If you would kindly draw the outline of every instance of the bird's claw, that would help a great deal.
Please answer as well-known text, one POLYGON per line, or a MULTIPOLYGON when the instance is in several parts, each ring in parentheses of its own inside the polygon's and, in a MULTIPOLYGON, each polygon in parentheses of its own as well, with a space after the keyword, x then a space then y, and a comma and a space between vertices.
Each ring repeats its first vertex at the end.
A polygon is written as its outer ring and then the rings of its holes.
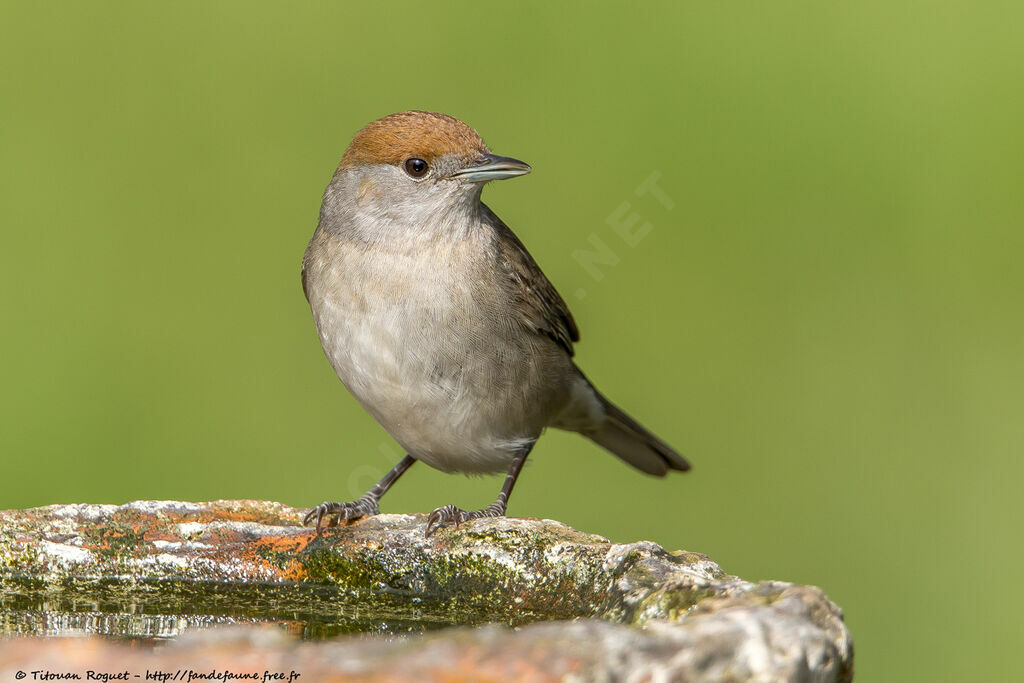
POLYGON ((454 505, 447 505, 436 509, 429 515, 426 528, 425 535, 427 537, 431 536, 434 531, 448 524, 452 524, 457 528, 461 523, 467 519, 467 513, 454 505))
POLYGON ((315 518, 317 534, 320 531, 324 518, 329 517, 327 526, 332 527, 344 522, 379 514, 379 508, 376 500, 365 496, 356 501, 342 502, 324 502, 310 510, 303 519, 303 526, 307 525, 315 518))
POLYGON ((448 524, 453 524, 456 529, 461 523, 475 519, 493 517, 502 517, 505 513, 504 507, 496 503, 481 510, 465 511, 453 505, 448 505, 435 509, 428 517, 425 536, 429 537, 438 529, 448 524))

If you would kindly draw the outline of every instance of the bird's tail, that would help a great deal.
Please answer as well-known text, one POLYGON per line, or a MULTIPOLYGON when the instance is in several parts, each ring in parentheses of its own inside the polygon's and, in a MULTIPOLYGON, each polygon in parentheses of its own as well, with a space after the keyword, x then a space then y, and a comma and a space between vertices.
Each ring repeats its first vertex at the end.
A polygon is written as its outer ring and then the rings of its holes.
POLYGON ((579 432, 629 464, 644 472, 657 476, 664 476, 668 470, 687 471, 691 469, 689 462, 681 455, 606 398, 580 373, 579 377, 587 387, 578 387, 578 391, 590 393, 585 402, 600 410, 589 410, 589 424, 581 424, 574 419, 575 424, 569 428, 579 432))

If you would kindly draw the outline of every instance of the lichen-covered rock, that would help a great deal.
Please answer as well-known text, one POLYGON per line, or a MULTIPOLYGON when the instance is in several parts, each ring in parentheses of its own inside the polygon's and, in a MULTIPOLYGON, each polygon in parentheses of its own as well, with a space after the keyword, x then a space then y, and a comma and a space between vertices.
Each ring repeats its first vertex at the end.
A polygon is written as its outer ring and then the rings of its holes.
MULTIPOLYGON (((331 659, 340 674, 343 661, 368 675, 396 675, 413 666, 441 673, 447 651, 482 675, 494 667, 548 665, 544 670, 619 678, 629 671, 670 672, 684 679, 849 680, 852 676, 852 644, 838 608, 817 588, 774 582, 751 583, 723 573, 716 563, 695 552, 668 552, 653 543, 616 544, 550 520, 516 519, 478 520, 424 537, 424 515, 382 515, 318 534, 299 525, 301 511, 276 503, 244 501, 197 503, 139 501, 125 505, 63 505, 0 513, 0 610, 4 631, 31 634, 95 633, 139 637, 166 637, 207 625, 243 622, 272 622, 310 638, 357 631, 390 633, 493 622, 514 625, 575 618, 584 621, 533 624, 516 631, 494 627, 444 632, 407 641, 382 640, 370 649, 380 656, 369 657, 366 644, 331 643, 343 660, 331 659)), ((280 657, 300 662, 312 644, 277 643, 280 657)), ((233 651, 249 647, 245 639, 233 643, 233 651)))

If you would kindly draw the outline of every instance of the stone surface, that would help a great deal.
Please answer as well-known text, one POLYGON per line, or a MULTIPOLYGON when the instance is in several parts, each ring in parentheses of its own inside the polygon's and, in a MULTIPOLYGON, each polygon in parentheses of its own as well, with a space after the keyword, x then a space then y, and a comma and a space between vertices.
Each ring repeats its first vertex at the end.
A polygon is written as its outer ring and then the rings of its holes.
POLYGON ((246 501, 199 503, 141 501, 122 505, 63 505, 0 513, 0 632, 33 635, 97 634, 148 639, 180 638, 155 652, 130 651, 110 640, 20 639, 0 643, 0 672, 59 661, 73 650, 79 664, 137 660, 136 669, 179 669, 184 658, 196 672, 212 663, 224 671, 257 659, 268 668, 295 670, 307 681, 334 677, 401 678, 415 671, 430 679, 457 672, 456 677, 621 679, 734 680, 844 681, 852 679, 852 643, 839 609, 817 588, 778 582, 751 583, 725 573, 706 556, 686 551, 669 552, 652 543, 614 544, 550 520, 516 519, 479 520, 424 538, 425 515, 382 515, 317 534, 298 525, 303 512, 277 503, 246 501), (210 626, 242 623, 276 624, 276 630, 209 631, 210 626), (308 640, 349 632, 385 634, 315 643, 308 640), (409 637, 396 634, 455 625, 484 625, 409 637))

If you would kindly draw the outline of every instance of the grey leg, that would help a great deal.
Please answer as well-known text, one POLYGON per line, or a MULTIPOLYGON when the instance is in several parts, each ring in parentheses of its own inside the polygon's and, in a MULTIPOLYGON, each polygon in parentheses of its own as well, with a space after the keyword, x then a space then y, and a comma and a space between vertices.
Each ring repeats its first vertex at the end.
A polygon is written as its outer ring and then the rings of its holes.
POLYGON ((322 521, 325 516, 335 516, 332 526, 341 522, 379 514, 378 502, 394 483, 416 460, 411 455, 406 455, 399 463, 364 495, 356 501, 348 502, 324 502, 310 510, 303 520, 303 525, 307 525, 312 519, 316 519, 316 529, 319 534, 321 527, 322 521))
POLYGON ((532 449, 533 443, 516 453, 513 460, 501 491, 494 502, 481 510, 465 511, 453 505, 448 505, 435 509, 428 518, 426 533, 428 537, 438 529, 448 524, 453 524, 456 528, 463 522, 473 519, 505 516, 507 508, 507 502, 526 459, 532 449))

